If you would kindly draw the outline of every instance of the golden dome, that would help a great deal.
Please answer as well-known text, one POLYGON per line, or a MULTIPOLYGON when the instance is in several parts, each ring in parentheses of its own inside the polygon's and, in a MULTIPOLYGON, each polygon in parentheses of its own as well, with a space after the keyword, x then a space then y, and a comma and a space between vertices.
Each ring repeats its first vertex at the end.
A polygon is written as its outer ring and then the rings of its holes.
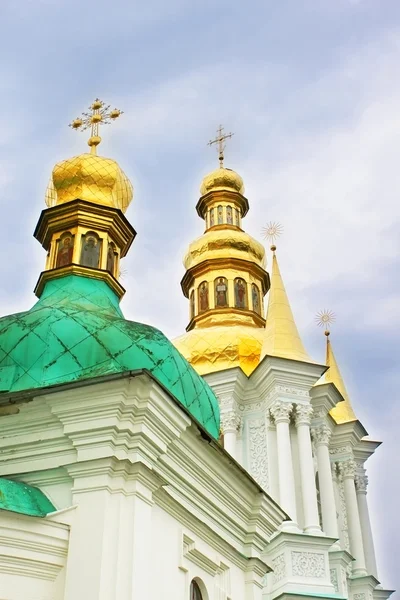
POLYGON ((125 212, 133 197, 133 189, 129 180, 116 161, 89 153, 85 153, 58 163, 54 167, 46 193, 46 204, 50 207, 77 199, 85 200, 91 202, 120 209, 125 212))
POLYGON ((173 344, 179 351, 191 364, 200 375, 236 367, 240 367, 248 377, 259 364, 262 345, 266 329, 247 326, 235 326, 219 326, 200 328, 196 328, 173 340, 173 344))
POLYGON ((265 266, 265 250, 263 245, 258 242, 244 231, 235 230, 229 229, 210 230, 192 242, 184 259, 184 265, 187 270, 208 259, 227 258, 239 258, 247 261, 251 261, 264 268, 265 266))
POLYGON ((244 194, 244 185, 243 180, 238 173, 230 169, 224 168, 219 168, 204 177, 200 188, 200 192, 202 196, 213 190, 229 190, 244 194))

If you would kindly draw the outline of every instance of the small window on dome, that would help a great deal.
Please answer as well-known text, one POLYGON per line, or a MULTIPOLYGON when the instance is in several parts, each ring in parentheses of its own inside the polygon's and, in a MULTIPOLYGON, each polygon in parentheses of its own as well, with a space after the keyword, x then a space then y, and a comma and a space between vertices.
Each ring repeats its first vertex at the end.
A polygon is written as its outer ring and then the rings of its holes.
POLYGON ((100 254, 101 242, 98 237, 96 233, 92 232, 88 232, 85 236, 82 237, 82 242, 80 262, 81 265, 93 268, 99 268, 100 254))
POLYGON ((261 314, 261 310, 260 293, 258 286, 254 284, 252 284, 252 299, 253 311, 259 314, 261 314))
POLYGON ((235 225, 239 227, 240 225, 240 216, 239 211, 236 207, 235 210, 235 225))
POLYGON ((210 211, 210 227, 213 227, 215 223, 214 212, 214 208, 211 208, 210 211))
POLYGON ((223 209, 222 205, 219 205, 217 210, 218 212, 218 224, 223 224, 223 209))
POLYGON ((194 290, 192 290, 190 294, 190 319, 193 319, 195 315, 195 297, 194 290))
POLYGON ((228 224, 233 224, 232 206, 227 206, 226 209, 226 219, 228 224))
POLYGON ((56 268, 66 266, 72 263, 74 242, 74 236, 69 232, 65 232, 61 236, 57 246, 56 264, 56 268))
POLYGON ((203 600, 203 596, 200 589, 198 583, 194 580, 191 581, 190 590, 190 600, 203 600))
POLYGON ((106 270, 110 272, 113 275, 115 275, 115 270, 116 260, 117 254, 115 244, 112 242, 108 244, 106 270))
POLYGON ((204 281, 200 284, 198 291, 198 299, 199 313, 206 311, 209 307, 209 301, 208 282, 204 281))
POLYGON ((235 308, 247 308, 247 294, 246 283, 242 278, 237 278, 234 283, 235 299, 235 308))
POLYGON ((220 277, 215 280, 215 305, 218 309, 218 307, 223 307, 228 306, 228 290, 227 279, 223 277, 220 277))

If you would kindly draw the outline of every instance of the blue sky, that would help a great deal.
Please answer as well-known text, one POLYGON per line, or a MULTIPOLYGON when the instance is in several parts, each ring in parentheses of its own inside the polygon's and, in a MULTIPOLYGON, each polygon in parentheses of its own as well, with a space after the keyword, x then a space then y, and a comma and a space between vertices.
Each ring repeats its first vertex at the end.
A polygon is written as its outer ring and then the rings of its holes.
POLYGON ((98 96, 126 112, 116 124, 105 130, 101 153, 117 159, 135 186, 135 200, 126 214, 139 234, 125 262, 123 310, 129 319, 153 323, 172 338, 185 330, 188 308, 178 285, 183 274, 182 258, 189 242, 203 231, 194 209, 202 176, 217 165, 216 153, 206 145, 220 122, 235 133, 226 152, 226 165, 239 171, 244 179, 251 209, 243 227, 259 239, 261 226, 272 219, 282 222, 286 230, 277 247, 281 269, 305 345, 316 360, 324 360, 324 338, 313 322, 316 311, 327 306, 338 314, 331 338, 357 414, 372 437, 385 441, 369 465, 369 497, 380 575, 385 587, 399 587, 397 549, 400 540, 398 434, 400 412, 398 395, 400 302, 399 266, 400 122, 400 3, 395 0, 229 0, 169 0, 125 1, 0 0, 0 81, 0 228, 3 241, 1 268, 0 313, 5 314, 28 308, 34 301, 32 290, 46 258, 43 250, 31 236, 40 212, 44 207, 44 193, 54 163, 86 149, 86 137, 65 126, 98 96))

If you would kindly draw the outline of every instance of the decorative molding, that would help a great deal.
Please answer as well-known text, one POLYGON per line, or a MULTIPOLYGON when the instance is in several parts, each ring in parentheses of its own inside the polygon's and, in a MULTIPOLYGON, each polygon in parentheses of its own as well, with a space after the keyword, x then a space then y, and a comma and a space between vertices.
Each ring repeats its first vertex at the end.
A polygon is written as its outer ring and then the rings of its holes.
POLYGON ((368 477, 369 476, 365 475, 356 474, 355 477, 355 485, 357 493, 362 493, 366 494, 367 492, 368 481, 368 477))
POLYGON ((274 583, 277 583, 283 579, 286 575, 286 566, 284 552, 273 559, 271 563, 272 565, 274 579, 274 583))
POLYGON ((364 593, 357 593, 353 594, 353 600, 366 600, 366 594, 364 593))
POLYGON ((338 578, 337 569, 335 568, 331 569, 330 570, 330 579, 334 587, 335 591, 335 593, 339 593, 339 589, 338 578))
POLYGON ((332 433, 328 426, 325 424, 320 425, 320 426, 312 428, 311 433, 316 445, 329 445, 329 443, 332 433))
POLYGON ((295 410, 295 420, 296 426, 303 425, 310 425, 311 421, 311 418, 313 414, 313 407, 308 404, 297 404, 295 410))
POLYGON ((291 413, 293 408, 293 404, 288 402, 279 401, 275 401, 270 408, 270 413, 275 421, 275 423, 279 423, 284 422, 289 423, 291 413))
MULTIPOLYGON (((343 539, 345 550, 350 551, 350 547, 348 529, 347 510, 344 492, 344 488, 343 481, 339 481, 338 484, 340 504, 340 518, 339 522, 341 523, 341 531, 343 539)), ((351 565, 350 568, 351 571, 351 565)))
POLYGON ((217 562, 199 550, 196 546, 195 541, 185 534, 183 534, 182 544, 183 548, 182 557, 188 559, 199 567, 203 569, 208 573, 213 576, 214 576, 221 571, 221 563, 217 562))
POLYGON ((310 398, 308 391, 296 388, 280 385, 276 385, 273 389, 268 396, 268 398, 271 397, 277 393, 281 393, 288 394, 292 396, 300 397, 305 398, 310 398))
POLYGON ((301 577, 323 578, 326 576, 325 565, 325 559, 324 554, 319 553, 305 552, 291 551, 292 563, 292 571, 293 575, 301 577))
POLYGON ((267 442, 265 420, 264 418, 250 420, 248 425, 249 435, 250 473, 259 484, 266 490, 268 490, 269 484, 267 442))
POLYGON ((245 413, 257 411, 261 410, 264 404, 264 403, 259 401, 257 402, 246 404, 239 404, 238 406, 238 410, 245 413))
POLYGON ((221 427, 222 433, 233 432, 237 431, 239 428, 241 423, 241 419, 239 415, 232 411, 223 413, 221 413, 221 427))
POLYGON ((330 449, 330 454, 334 455, 341 454, 351 454, 352 452, 352 447, 349 445, 345 445, 347 446, 335 447, 330 449))

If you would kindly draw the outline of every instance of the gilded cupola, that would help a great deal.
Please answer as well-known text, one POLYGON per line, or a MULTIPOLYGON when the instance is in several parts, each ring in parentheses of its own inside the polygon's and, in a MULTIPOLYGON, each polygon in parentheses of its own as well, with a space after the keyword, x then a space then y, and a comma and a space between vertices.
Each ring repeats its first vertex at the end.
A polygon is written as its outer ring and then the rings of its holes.
POLYGON ((120 298, 124 293, 124 289, 118 281, 120 260, 125 256, 135 236, 135 232, 124 215, 133 197, 133 189, 129 180, 116 161, 97 155, 97 148, 101 141, 99 134, 99 126, 117 119, 122 112, 117 109, 112 110, 97 98, 89 108, 89 112, 74 120, 70 126, 76 130, 92 129, 88 143, 91 151, 57 163, 53 169, 45 198, 48 208, 42 212, 34 235, 40 241, 47 252, 46 270, 41 274, 35 292, 39 297, 46 281, 61 274, 79 274, 105 280, 120 298))
POLYGON ((200 198, 196 207, 199 217, 204 220, 205 232, 190 244, 184 259, 185 274, 181 283, 183 292, 189 301, 189 321, 186 334, 175 340, 174 344, 201 374, 239 366, 249 375, 259 362, 265 329, 263 299, 270 286, 269 276, 265 269, 265 251, 263 246, 243 230, 242 221, 249 209, 249 203, 244 194, 243 180, 235 171, 225 168, 223 162, 224 141, 233 134, 224 134, 221 126, 216 137, 210 144, 218 143, 220 168, 205 176, 200 187, 200 198))

